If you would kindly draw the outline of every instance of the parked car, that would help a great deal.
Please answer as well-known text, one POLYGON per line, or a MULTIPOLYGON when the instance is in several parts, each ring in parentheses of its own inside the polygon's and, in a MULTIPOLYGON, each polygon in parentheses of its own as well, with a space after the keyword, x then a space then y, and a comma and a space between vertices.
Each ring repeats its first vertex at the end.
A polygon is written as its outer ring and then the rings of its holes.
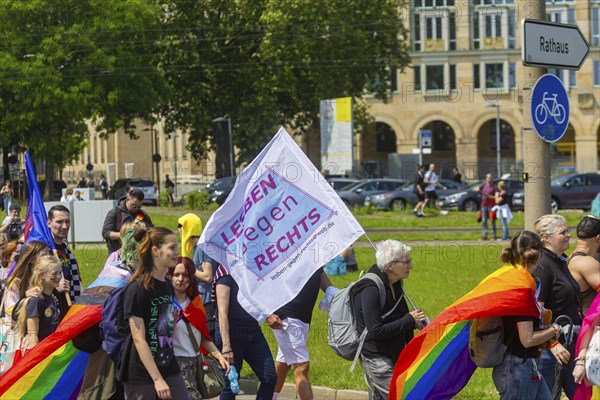
POLYGON ((126 179, 119 179, 114 183, 108 192, 108 198, 117 200, 126 195, 133 189, 141 189, 144 193, 144 199, 142 203, 147 205, 158 206, 158 188, 151 179, 143 178, 128 178, 126 179))
MULTIPOLYGON (((561 209, 574 209, 578 208, 586 210, 590 209, 593 200, 600 191, 600 174, 596 173, 586 173, 582 174, 570 174, 558 177, 551 180, 551 208, 553 213, 561 209)), ((524 189, 513 193, 513 200, 512 204, 513 210, 524 210, 524 189)))
POLYGON ((236 176, 231 176, 218 179, 213 182, 207 186, 204 190, 209 193, 209 203, 216 202, 222 205, 235 185, 236 180, 236 176))
MULTIPOLYGON (((439 203, 443 209, 449 210, 470 211, 476 211, 480 209, 481 205, 481 193, 478 191, 474 191, 474 189, 479 187, 483 182, 479 182, 466 187, 464 187, 461 191, 447 195, 441 195, 439 198, 439 203)), ((506 190, 511 194, 524 189, 524 181, 513 179, 502 179, 506 184, 506 190)), ((501 180, 497 179, 493 183, 496 184, 501 180)))
POLYGON ((403 179, 397 179, 383 178, 381 179, 369 179, 358 181, 345 187, 340 191, 338 193, 343 202, 349 207, 365 205, 365 197, 387 191, 391 191, 407 183, 407 181, 403 179))
POLYGON ((335 191, 339 191, 346 187, 347 186, 354 183, 358 181, 358 179, 350 178, 331 178, 327 179, 328 182, 332 187, 335 191))
MULTIPOLYGON (((371 205, 377 209, 388 210, 404 210, 409 206, 414 207, 418 201, 417 195, 414 192, 414 183, 409 182, 393 191, 385 192, 368 196, 365 200, 365 205, 371 205)), ((466 184, 450 180, 443 179, 439 182, 448 189, 442 190, 437 190, 438 197, 458 192, 467 185, 466 184)))

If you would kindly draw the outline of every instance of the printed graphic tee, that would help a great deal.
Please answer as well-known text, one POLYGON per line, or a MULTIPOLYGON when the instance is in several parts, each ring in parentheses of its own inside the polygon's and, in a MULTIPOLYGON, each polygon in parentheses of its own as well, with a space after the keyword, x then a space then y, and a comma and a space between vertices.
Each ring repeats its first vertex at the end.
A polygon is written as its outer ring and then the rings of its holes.
MULTIPOLYGON (((124 322, 128 325, 128 316, 135 316, 144 320, 145 337, 161 376, 166 377, 171 376, 180 372, 175 358, 173 346, 173 335, 176 310, 173 305, 173 299, 174 293, 172 285, 169 281, 162 281, 152 278, 152 290, 146 290, 140 281, 132 282, 125 290, 123 297, 124 322)), ((125 353, 126 374, 125 381, 131 383, 154 383, 146 370, 133 343, 129 340, 124 349, 125 353)))

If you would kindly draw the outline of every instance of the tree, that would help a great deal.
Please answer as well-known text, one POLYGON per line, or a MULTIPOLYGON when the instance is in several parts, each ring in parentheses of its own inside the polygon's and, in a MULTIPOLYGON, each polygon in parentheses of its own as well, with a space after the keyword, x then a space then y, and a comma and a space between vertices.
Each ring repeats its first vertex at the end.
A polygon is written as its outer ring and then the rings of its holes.
POLYGON ((300 133, 317 120, 320 99, 350 96, 360 99, 367 91, 384 100, 390 95, 389 72, 404 68, 409 62, 406 32, 398 14, 402 2, 390 0, 359 0, 350 2, 342 0, 248 0, 230 1, 208 0, 175 0, 163 2, 164 32, 161 62, 174 96, 162 111, 166 119, 167 130, 182 129, 190 132, 190 149, 196 157, 203 157, 215 144, 213 119, 228 113, 234 124, 234 143, 239 150, 237 164, 250 160, 272 136, 278 125, 285 125, 300 133))
POLYGON ((0 3, 0 12, 2 16, 0 48, 0 148, 16 145, 29 149, 38 161, 46 161, 46 194, 51 193, 54 168, 61 168, 78 156, 85 145, 88 133, 86 121, 95 125, 103 136, 120 129, 135 137, 134 118, 150 119, 159 105, 169 94, 161 72, 154 62, 159 34, 159 10, 149 2, 141 0, 35 0, 15 0, 0 3))

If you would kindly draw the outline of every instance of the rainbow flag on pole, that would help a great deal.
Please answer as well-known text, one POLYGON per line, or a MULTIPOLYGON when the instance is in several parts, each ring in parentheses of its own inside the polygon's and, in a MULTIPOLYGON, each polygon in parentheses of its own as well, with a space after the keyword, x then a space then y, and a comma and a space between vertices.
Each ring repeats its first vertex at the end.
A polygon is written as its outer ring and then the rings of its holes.
POLYGON ((4 400, 13 399, 76 399, 80 388, 90 354, 78 350, 72 345, 71 340, 92 326, 100 322, 101 316, 101 306, 95 306, 75 304, 71 308, 55 332, 42 341, 31 350, 16 364, 4 374, 0 380, 0 398, 4 400))
POLYGON ((470 292, 456 301, 439 315, 407 345, 399 356, 390 385, 389 399, 448 399, 459 393, 469 380, 476 368, 475 364, 471 361, 468 348, 470 324, 470 319, 495 316, 541 316, 535 296, 536 283, 530 273, 523 267, 506 265, 491 274, 470 292))

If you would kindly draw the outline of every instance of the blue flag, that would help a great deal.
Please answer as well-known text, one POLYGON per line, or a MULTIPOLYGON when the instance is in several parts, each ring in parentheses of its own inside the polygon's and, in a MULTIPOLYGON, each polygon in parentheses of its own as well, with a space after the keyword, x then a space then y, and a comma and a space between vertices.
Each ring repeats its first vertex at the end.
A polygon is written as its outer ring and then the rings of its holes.
POLYGON ((25 242, 32 240, 38 240, 47 244, 50 249, 55 250, 56 248, 53 238, 47 223, 47 215, 39 188, 37 181, 35 172, 28 152, 25 152, 26 166, 26 172, 28 187, 28 207, 26 215, 24 228, 25 242))

